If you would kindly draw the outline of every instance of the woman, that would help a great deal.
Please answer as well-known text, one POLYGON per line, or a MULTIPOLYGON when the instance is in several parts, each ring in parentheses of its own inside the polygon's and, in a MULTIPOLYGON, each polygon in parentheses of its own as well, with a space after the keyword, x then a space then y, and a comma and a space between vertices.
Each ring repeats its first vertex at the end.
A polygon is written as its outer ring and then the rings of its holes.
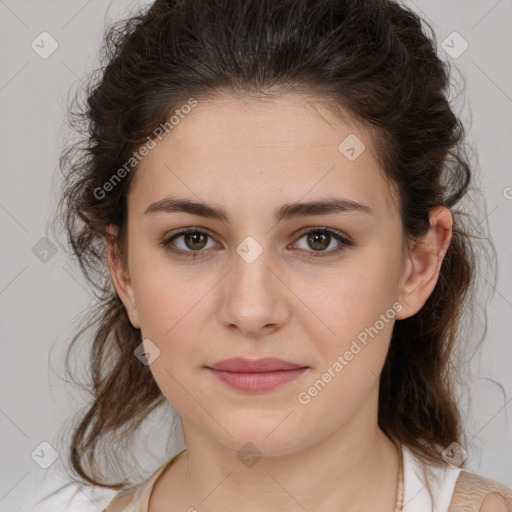
POLYGON ((100 291, 92 350, 93 403, 73 435, 71 463, 83 482, 120 490, 105 511, 218 510, 424 511, 512 510, 512 491, 504 485, 463 470, 467 457, 461 418, 453 390, 455 349, 463 341, 458 329, 472 290, 475 267, 472 233, 465 229, 459 203, 471 185, 471 169, 462 150, 464 131, 447 100, 448 69, 435 52, 435 38, 423 34, 420 17, 396 2, 386 0, 176 0, 158 1, 107 34, 106 66, 87 98, 87 144, 70 148, 61 158, 67 177, 61 207, 71 246, 84 271, 100 291), (152 410, 168 402, 180 415, 186 447, 138 485, 130 486, 101 477, 98 469, 101 440, 133 432, 152 410))

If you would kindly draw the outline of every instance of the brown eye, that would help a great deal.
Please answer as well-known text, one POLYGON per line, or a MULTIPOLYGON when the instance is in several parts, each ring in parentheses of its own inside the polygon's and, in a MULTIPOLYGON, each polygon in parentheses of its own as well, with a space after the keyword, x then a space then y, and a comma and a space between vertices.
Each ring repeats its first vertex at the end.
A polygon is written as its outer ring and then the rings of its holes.
POLYGON ((349 239, 339 233, 327 228, 316 229, 306 232, 298 239, 300 240, 304 238, 306 239, 306 247, 301 247, 297 242, 294 244, 307 253, 307 257, 313 257, 313 258, 330 256, 338 253, 353 244, 349 239), (330 250, 326 250, 332 245, 333 240, 337 242, 334 248, 330 250))
POLYGON ((331 235, 320 232, 311 232, 307 237, 307 241, 310 247, 316 250, 323 250, 327 249, 331 240, 331 235))
MULTIPOLYGON (((213 247, 218 246, 211 235, 207 232, 203 230, 195 228, 188 228, 172 235, 168 237, 160 243, 166 250, 181 256, 194 258, 207 257, 209 251, 205 250, 213 247), (213 242, 213 246, 208 247, 208 240, 213 242)), ((332 256, 342 251, 353 244, 348 238, 339 233, 334 231, 329 228, 318 228, 305 232, 298 240, 306 239, 306 247, 301 247, 297 242, 293 245, 296 246, 309 257, 314 258, 332 256), (333 248, 328 250, 334 240, 338 243, 333 248)))
MULTIPOLYGON (((207 246, 208 240, 213 238, 207 232, 195 228, 191 228, 179 232, 163 240, 160 244, 167 250, 182 256, 195 258, 198 257, 202 257, 204 253, 209 252, 204 250, 207 246), (181 238, 182 242, 178 242, 181 238)), ((216 246, 215 242, 212 246, 216 246)))
POLYGON ((204 248, 206 244, 208 235, 201 232, 190 232, 183 235, 183 239, 186 246, 190 249, 195 250, 199 250, 204 248))

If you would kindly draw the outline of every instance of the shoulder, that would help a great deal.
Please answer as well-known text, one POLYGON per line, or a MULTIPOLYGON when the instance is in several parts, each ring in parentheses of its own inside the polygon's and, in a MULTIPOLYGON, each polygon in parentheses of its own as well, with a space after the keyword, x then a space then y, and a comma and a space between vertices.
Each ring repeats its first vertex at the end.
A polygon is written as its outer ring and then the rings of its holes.
POLYGON ((164 471, 184 450, 183 449, 158 468, 150 477, 138 484, 123 490, 117 493, 102 512, 147 512, 150 496, 157 480, 164 471))
POLYGON ((499 482, 471 473, 465 471, 461 471, 456 484, 448 512, 512 512, 512 489, 499 482))
POLYGON ((131 487, 122 490, 117 493, 102 512, 147 512, 150 495, 156 480, 168 464, 168 463, 163 465, 148 478, 140 483, 131 487))
POLYGON ((115 495, 102 512, 128 512, 141 510, 139 497, 142 489, 142 484, 141 484, 122 490, 115 495))

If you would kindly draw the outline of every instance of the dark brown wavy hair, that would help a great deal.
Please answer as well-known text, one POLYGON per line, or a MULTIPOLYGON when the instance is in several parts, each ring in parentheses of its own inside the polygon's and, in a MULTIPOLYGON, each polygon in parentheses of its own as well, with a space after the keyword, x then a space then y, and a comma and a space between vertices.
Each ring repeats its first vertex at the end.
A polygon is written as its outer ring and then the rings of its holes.
POLYGON ((456 387, 463 373, 462 355, 470 343, 478 260, 477 244, 485 240, 492 251, 485 263, 489 269, 495 249, 460 203, 474 189, 463 124, 453 111, 448 98, 451 66, 438 56, 435 32, 422 17, 392 0, 159 0, 107 28, 101 54, 102 65, 85 83, 85 95, 70 110, 70 126, 81 138, 65 147, 59 160, 63 179, 57 218, 66 233, 66 245, 94 290, 97 301, 72 340, 67 356, 78 339, 85 338, 89 357, 89 372, 85 385, 91 399, 70 432, 69 460, 78 482, 119 490, 130 484, 101 476, 100 461, 120 467, 135 432, 152 411, 166 402, 149 369, 133 353, 142 340, 140 331, 132 326, 109 275, 105 240, 109 224, 120 228, 115 242, 125 263, 127 203, 126 198, 136 166, 104 194, 105 185, 175 110, 192 98, 200 102, 217 94, 274 94, 292 92, 321 99, 336 113, 344 112, 372 131, 381 169, 398 192, 401 216, 407 239, 415 241, 429 230, 429 212, 438 205, 449 207, 454 217, 453 236, 434 291, 418 314, 395 323, 388 355, 380 378, 379 427, 389 436, 406 445, 426 463, 444 464, 440 451, 453 442, 466 446, 456 387))

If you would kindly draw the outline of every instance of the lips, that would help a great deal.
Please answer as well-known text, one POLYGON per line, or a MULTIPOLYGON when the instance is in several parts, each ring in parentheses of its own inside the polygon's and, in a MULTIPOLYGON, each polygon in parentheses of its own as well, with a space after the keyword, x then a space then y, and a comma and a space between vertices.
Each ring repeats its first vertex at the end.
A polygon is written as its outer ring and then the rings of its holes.
POLYGON ((266 392, 285 384, 294 380, 304 373, 309 367, 283 360, 274 358, 264 358, 256 360, 250 360, 243 358, 230 358, 232 359, 222 360, 207 368, 212 374, 226 385, 233 389, 243 392, 266 392))
POLYGON ((231 358, 225 360, 219 361, 209 367, 209 368, 222 371, 241 373, 260 373, 276 371, 293 370, 308 367, 306 366, 275 358, 263 358, 255 360, 251 360, 243 358, 231 358))

